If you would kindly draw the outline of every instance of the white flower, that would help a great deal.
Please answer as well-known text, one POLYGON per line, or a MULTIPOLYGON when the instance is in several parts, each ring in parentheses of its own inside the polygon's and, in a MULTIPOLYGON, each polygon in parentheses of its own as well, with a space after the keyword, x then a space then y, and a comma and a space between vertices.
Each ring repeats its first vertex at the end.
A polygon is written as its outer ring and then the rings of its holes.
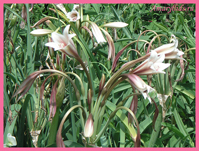
POLYGON ((172 43, 166 44, 159 47, 152 51, 156 51, 158 54, 159 55, 163 54, 165 55, 165 59, 181 59, 183 58, 179 57, 185 53, 181 51, 177 48, 178 46, 178 42, 177 38, 173 35, 171 36, 174 37, 170 40, 174 42, 172 43))
POLYGON ((102 29, 102 30, 104 33, 107 39, 108 45, 108 59, 109 61, 112 57, 112 62, 114 62, 115 58, 115 48, 114 43, 112 38, 106 30, 102 29))
POLYGON ((51 33, 54 31, 47 29, 37 29, 30 32, 30 34, 34 36, 43 36, 51 33))
POLYGON ((124 75, 125 76, 129 79, 131 85, 137 89, 137 90, 141 92, 145 100, 147 97, 149 101, 151 104, 151 99, 149 95, 147 94, 153 91, 155 91, 153 88, 148 85, 138 76, 134 74, 129 74, 131 73, 124 75))
POLYGON ((93 22, 91 22, 91 26, 92 32, 94 36, 99 44, 106 42, 106 40, 105 40, 103 35, 98 26, 93 22))
POLYGON ((93 118, 91 113, 90 113, 87 120, 85 124, 84 131, 84 136, 87 137, 91 137, 94 131, 93 118))
POLYGON ((64 30, 63 32, 63 36, 62 34, 59 34, 55 32, 54 31, 51 35, 53 42, 49 42, 44 45, 47 46, 51 47, 55 49, 56 50, 54 51, 59 50, 64 53, 72 57, 73 57, 77 58, 78 56, 77 50, 76 49, 72 40, 72 36, 73 37, 76 35, 74 34, 70 34, 68 33, 70 26, 71 25, 67 25, 64 30))
POLYGON ((103 27, 117 28, 122 28, 127 26, 129 24, 122 22, 109 22, 111 23, 104 24, 103 27))
POLYGON ((4 143, 4 147, 8 147, 15 146, 17 145, 16 138, 9 133, 7 135, 7 141, 8 141, 5 145, 4 143))
POLYGON ((156 51, 151 51, 150 57, 147 59, 137 67, 133 70, 132 69, 131 73, 139 75, 146 75, 153 74, 162 73, 166 73, 163 70, 169 67, 171 65, 168 63, 161 63, 164 61, 165 57, 164 53, 163 55, 162 53, 159 57, 158 54, 157 55, 156 51))
POLYGON ((75 22, 80 19, 80 16, 78 12, 74 9, 72 11, 67 13, 67 17, 70 21, 71 22, 75 22))
POLYGON ((67 12, 64 6, 62 5, 64 4, 57 4, 56 6, 63 12, 64 12, 65 15, 67 15, 67 12))
POLYGON ((166 101, 169 96, 170 95, 157 94, 157 97, 161 106, 164 107, 164 105, 166 101))

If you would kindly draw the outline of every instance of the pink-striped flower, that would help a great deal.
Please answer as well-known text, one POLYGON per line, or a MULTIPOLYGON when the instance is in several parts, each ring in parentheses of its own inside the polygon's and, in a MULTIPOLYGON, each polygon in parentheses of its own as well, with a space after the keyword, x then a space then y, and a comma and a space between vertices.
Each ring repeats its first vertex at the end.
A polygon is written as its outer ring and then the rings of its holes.
POLYGON ((85 124, 84 131, 84 136, 87 137, 91 137, 92 136, 94 131, 93 118, 92 114, 90 113, 87 120, 85 124))
POLYGON ((92 22, 91 21, 91 26, 92 32, 98 44, 102 44, 103 43, 107 41, 105 40, 103 35, 101 31, 97 25, 96 23, 92 22))
POLYGON ((129 73, 131 73, 139 75, 146 75, 153 74, 162 73, 166 73, 163 70, 169 67, 171 65, 168 63, 161 63, 164 61, 165 57, 165 56, 166 55, 162 54, 158 56, 157 52, 153 50, 154 51, 151 51, 150 57, 147 59, 133 70, 129 73))
POLYGON ((153 92, 151 91, 155 91, 155 90, 144 82, 140 77, 135 74, 130 74, 131 73, 123 75, 126 76, 129 80, 131 85, 139 91, 141 92, 139 93, 143 93, 142 94, 145 100, 147 97, 148 99, 151 104, 151 99, 148 93, 153 92))
POLYGON ((165 55, 165 59, 181 59, 183 58, 179 57, 185 53, 181 51, 177 48, 178 46, 178 42, 177 38, 173 35, 171 36, 174 37, 170 40, 174 42, 172 43, 166 44, 159 47, 153 50, 154 52, 155 50, 158 54, 159 55, 163 54, 165 55))
POLYGON ((80 16, 78 12, 74 9, 72 11, 67 13, 67 17, 70 21, 71 22, 75 22, 80 19, 80 16))
POLYGON ((59 50, 64 53, 70 56, 71 57, 77 58, 79 56, 74 44, 72 40, 72 36, 73 37, 76 35, 74 34, 69 34, 69 31, 70 25, 67 25, 64 30, 63 32, 63 36, 62 34, 59 34, 55 32, 54 31, 51 35, 53 42, 49 42, 44 45, 50 47, 54 48, 55 52, 57 50, 59 50))

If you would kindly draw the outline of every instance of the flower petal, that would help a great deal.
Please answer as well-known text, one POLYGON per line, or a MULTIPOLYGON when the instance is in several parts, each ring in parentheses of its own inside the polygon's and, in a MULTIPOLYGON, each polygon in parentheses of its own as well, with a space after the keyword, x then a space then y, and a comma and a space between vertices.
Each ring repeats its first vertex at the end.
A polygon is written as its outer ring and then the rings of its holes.
POLYGON ((63 48, 57 43, 53 42, 49 42, 44 45, 52 48, 54 48, 55 52, 57 50, 59 50, 63 48))

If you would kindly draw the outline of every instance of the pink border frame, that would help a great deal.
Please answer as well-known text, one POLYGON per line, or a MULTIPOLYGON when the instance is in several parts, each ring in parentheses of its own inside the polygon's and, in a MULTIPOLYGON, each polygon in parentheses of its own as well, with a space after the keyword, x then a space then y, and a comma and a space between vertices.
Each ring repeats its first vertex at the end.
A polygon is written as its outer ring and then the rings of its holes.
MULTIPOLYGON (((1 26, 0 45, 2 49, 1 48, 0 55, 0 75, 2 78, 0 78, 0 83, 4 83, 3 82, 3 73, 4 69, 3 64, 3 31, 3 4, 6 3, 29 3, 29 1, 23 0, 2 0, 0 3, 0 8, 1 22, 2 23, 0 26, 1 26)), ((46 150, 51 151, 56 149, 57 150, 86 150, 90 151, 94 149, 92 148, 42 148, 4 148, 3 145, 3 107, 1 107, 0 110, 1 115, 0 122, 1 123, 0 128, 1 129, 0 134, 1 138, 0 139, 1 144, 0 149, 3 150, 27 150, 25 149, 31 150, 35 150, 35 149, 43 151, 46 150)), ((162 151, 171 150, 178 150, 184 151, 191 150, 195 151, 199 150, 199 141, 198 137, 199 133, 198 127, 199 129, 199 116, 195 116, 196 122, 196 147, 192 148, 161 148, 162 151)), ((88 0, 73 0, 72 3, 123 3, 137 3, 137 1, 133 0, 102 0, 98 1, 88 0)), ((196 5, 196 31, 198 31, 199 27, 198 22, 199 18, 198 15, 199 13, 198 4, 197 0, 188 0, 190 1, 184 0, 162 0, 161 3, 195 3, 196 5)), ((199 60, 196 59, 196 110, 196 115, 198 115, 199 113, 198 108, 199 110, 199 104, 197 100, 199 94, 198 85, 199 87, 198 80, 198 66, 199 60)), ((127 151, 134 150, 145 150, 145 149, 153 151, 156 150, 158 151, 160 148, 109 148, 104 148, 102 149, 109 150, 121 150, 125 149, 127 151)), ((160 3, 160 0, 139 0, 139 3, 160 3)), ((34 0, 34 3, 55 3, 55 1, 53 0, 34 0)), ((3 106, 3 95, 4 97, 3 90, 3 84, 1 84, 0 87, 1 106, 3 106)), ((198 58, 199 57, 199 53, 197 51, 198 46, 197 44, 198 38, 196 35, 196 58, 198 58)), ((70 3, 72 2, 67 2, 67 0, 56 0, 56 3, 70 3)), ((95 148, 95 150, 101 150, 102 148, 95 148)))

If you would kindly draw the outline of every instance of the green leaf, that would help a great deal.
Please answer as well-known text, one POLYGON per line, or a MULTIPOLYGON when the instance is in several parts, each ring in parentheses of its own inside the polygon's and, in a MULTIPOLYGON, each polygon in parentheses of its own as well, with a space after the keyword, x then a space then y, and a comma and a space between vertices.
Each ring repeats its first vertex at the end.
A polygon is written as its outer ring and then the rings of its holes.
POLYGON ((100 140, 102 147, 107 147, 108 145, 108 140, 107 139, 104 135, 100 137, 100 140))
POLYGON ((12 104, 10 107, 10 115, 12 116, 9 116, 6 122, 6 125, 4 133, 4 144, 6 144, 8 140, 7 139, 7 135, 9 132, 12 136, 13 132, 15 126, 19 111, 20 111, 21 107, 21 105, 19 104, 12 104))
POLYGON ((70 147, 84 147, 84 146, 78 143, 74 142, 70 140, 66 140, 68 141, 64 141, 65 146, 70 147))
POLYGON ((147 118, 139 124, 140 130, 140 134, 142 134, 146 128, 150 125, 151 125, 152 121, 150 117, 147 118))
POLYGON ((160 24, 154 21, 153 20, 153 24, 154 24, 159 28, 165 32, 169 34, 171 34, 171 33, 167 28, 160 24))
POLYGON ((175 127, 177 126, 167 123, 162 123, 162 125, 169 128, 169 130, 173 132, 178 136, 182 138, 185 136, 179 131, 180 130, 175 127))
MULTIPOLYGON (((154 147, 159 135, 160 130, 161 126, 162 118, 162 114, 161 111, 158 115, 157 119, 156 120, 154 128, 156 130, 152 130, 154 131, 152 132, 148 146, 149 147, 154 147)), ((158 109, 161 110, 161 108, 158 109)))
MULTIPOLYGON (((119 109, 116 113, 116 114, 120 119, 129 131, 133 138, 136 138, 137 134, 133 126, 130 126, 128 123, 128 119, 126 115, 120 110, 119 109)), ((108 102, 107 100, 106 105, 111 111, 114 111, 116 109, 116 105, 112 103, 109 101, 108 102)))
POLYGON ((176 123, 181 133, 186 137, 188 137, 190 145, 190 146, 194 147, 194 144, 189 135, 187 131, 186 130, 185 125, 183 123, 181 118, 176 109, 175 108, 173 114, 176 121, 176 123))
POLYGON ((189 90, 183 86, 178 85, 177 84, 174 88, 184 94, 188 96, 192 99, 196 98, 195 97, 195 95, 194 91, 190 90, 189 90))

